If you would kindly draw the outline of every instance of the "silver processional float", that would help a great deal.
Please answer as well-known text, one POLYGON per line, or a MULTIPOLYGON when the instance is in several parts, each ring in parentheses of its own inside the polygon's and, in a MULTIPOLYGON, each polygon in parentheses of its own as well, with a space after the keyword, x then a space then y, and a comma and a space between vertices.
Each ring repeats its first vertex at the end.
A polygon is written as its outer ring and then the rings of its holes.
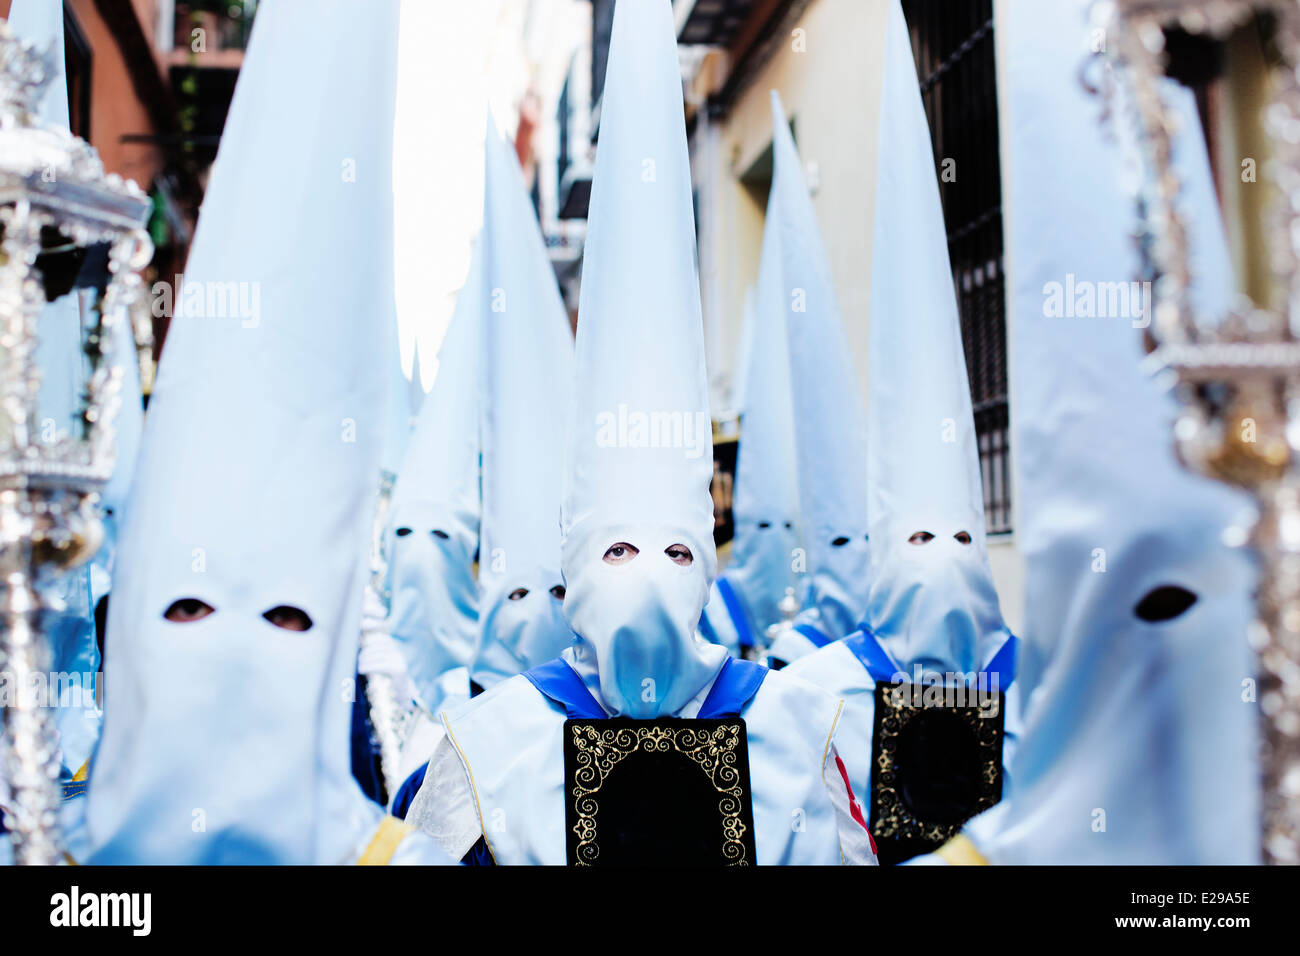
POLYGON ((1178 408, 1172 439, 1182 463, 1193 470, 1251 493, 1259 516, 1251 529, 1224 529, 1257 551, 1260 565, 1256 620, 1250 638, 1258 657, 1257 698, 1262 715, 1262 850, 1266 863, 1300 864, 1300 4, 1295 0, 1098 0, 1091 9, 1096 45, 1123 92, 1123 114, 1113 117, 1135 132, 1142 163, 1136 234, 1154 290, 1152 321, 1145 334, 1151 372, 1170 381, 1178 408), (1203 315, 1190 293, 1192 272, 1186 213, 1179 205, 1182 184, 1171 153, 1177 119, 1159 93, 1165 77, 1218 64, 1226 65, 1239 107, 1224 118, 1244 125, 1234 132, 1234 158, 1255 200, 1245 211, 1246 233, 1258 234, 1267 250, 1252 258, 1268 263, 1228 315, 1203 315))
POLYGON ((9 687, 3 705, 3 771, 12 795, 6 818, 17 864, 53 864, 63 859, 58 823, 60 765, 51 699, 37 690, 49 681, 51 653, 43 632, 49 615, 60 610, 41 596, 49 579, 87 561, 103 541, 98 495, 114 470, 115 424, 124 369, 113 364, 117 335, 131 335, 131 307, 143 294, 139 270, 151 260, 153 246, 144 227, 152 210, 150 200, 135 183, 106 172, 95 150, 66 129, 42 124, 36 114, 63 50, 39 51, 0 23, 0 680, 9 687), (44 305, 74 290, 89 263, 102 263, 94 307, 82 321, 83 371, 78 427, 49 441, 40 428, 39 401, 42 376, 37 357, 44 305))

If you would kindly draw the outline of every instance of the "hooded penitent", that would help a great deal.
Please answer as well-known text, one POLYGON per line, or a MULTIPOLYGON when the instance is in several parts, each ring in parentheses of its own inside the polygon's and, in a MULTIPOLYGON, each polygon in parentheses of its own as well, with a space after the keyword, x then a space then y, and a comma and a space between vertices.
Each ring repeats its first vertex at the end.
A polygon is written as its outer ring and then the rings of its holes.
POLYGON ((132 494, 124 528, 108 643, 105 732, 95 758, 88 820, 96 861, 170 863, 354 862, 374 833, 383 813, 363 796, 349 772, 349 728, 368 534, 383 431, 387 334, 393 303, 391 152, 398 4, 387 0, 352 18, 349 3, 332 0, 304 19, 297 3, 263 3, 236 90, 190 260, 188 284, 251 283, 261 297, 258 317, 189 314, 178 306, 160 368, 132 494))
MULTIPOLYGON (((700 298, 696 271, 692 194, 681 96, 664 94, 681 87, 672 33, 654 24, 647 35, 628 35, 629 20, 615 15, 584 258, 564 495, 562 564, 567 590, 564 613, 578 636, 575 665, 608 712, 642 719, 674 713, 714 677, 725 652, 695 635, 716 567, 710 487, 713 465, 700 298)), ((632 18, 669 18, 668 3, 641 2, 633 5, 632 18)))
MULTIPOLYGON (((88 758, 100 727, 94 700, 94 677, 100 666, 95 637, 90 566, 82 566, 41 583, 46 600, 59 609, 48 612, 42 625, 51 647, 51 672, 72 675, 61 693, 56 719, 64 776, 73 775, 88 758)), ((84 292, 74 289, 44 307, 40 320, 37 358, 41 373, 39 438, 50 443, 79 432, 80 391, 85 380, 80 300, 84 292)), ((62 5, 41 0, 14 0, 7 22, 13 33, 47 53, 54 72, 39 107, 39 121, 47 126, 68 129, 69 118, 62 5)), ((101 553, 112 550, 107 543, 101 553)))
POLYGON ((480 543, 480 417, 481 315, 492 293, 486 279, 487 259, 481 242, 475 248, 466 284, 462 289, 439 352, 438 372, 431 392, 424 400, 395 486, 387 533, 391 603, 388 629, 405 654, 408 671, 423 706, 435 714, 448 700, 465 700, 469 694, 468 670, 478 633, 478 592, 473 567, 480 543))
MULTIPOLYGON (((778 97, 772 93, 774 174, 768 205, 763 257, 775 262, 779 277, 760 290, 760 309, 772 307, 768 300, 775 296, 787 329, 798 467, 798 493, 803 542, 807 550, 807 605, 797 621, 810 639, 803 644, 804 653, 855 630, 866 602, 869 551, 865 484, 867 441, 859 389, 830 271, 798 153, 778 97), (769 243, 779 248, 769 253, 769 243)), ((791 652, 773 646, 772 653, 789 661, 791 652)))
MULTIPOLYGON (((604 717, 673 718, 644 732, 678 728, 691 735, 717 715, 743 716, 753 821, 755 863, 869 863, 873 858, 863 826, 854 820, 833 744, 839 701, 803 682, 727 656, 725 649, 694 634, 717 561, 712 542, 711 443, 683 105, 671 7, 668 0, 620 0, 615 10, 583 276, 563 511, 562 563, 568 589, 564 610, 578 638, 559 658, 504 681, 442 718, 446 731, 407 818, 432 835, 452 857, 489 855, 497 864, 587 862, 593 859, 571 837, 593 847, 570 812, 594 821, 592 799, 602 782, 580 771, 581 753, 566 759, 573 717, 603 725, 604 717)), ((672 797, 674 810, 701 821, 721 809, 707 784, 698 808, 672 797)), ((656 831, 659 819, 641 825, 634 810, 623 831, 634 841, 656 831)), ((678 850, 656 844, 649 853, 671 862, 678 850)), ((659 792, 659 781, 644 779, 649 792, 659 792)))
POLYGON ((741 433, 737 458, 733 512, 735 529, 730 561, 718 583, 719 588, 731 587, 734 595, 721 594, 728 609, 738 596, 751 635, 761 642, 766 628, 782 619, 778 606, 787 589, 797 587, 796 557, 800 544, 798 525, 798 486, 790 377, 790 359, 785 324, 781 255, 782 241, 779 217, 770 217, 765 231, 756 294, 747 315, 746 347, 742 355, 744 389, 740 395, 741 433))
POLYGON ((565 421, 572 378, 573 341, 567 315, 513 148, 489 121, 487 133, 484 218, 479 244, 492 294, 489 308, 482 313, 483 349, 482 435, 481 626, 471 678, 485 688, 555 657, 573 641, 562 612, 563 586, 560 574, 560 512, 565 421))
POLYGON ((873 565, 865 624, 901 671, 969 675, 986 664, 1008 639, 988 565, 980 466, 962 338, 929 129, 919 89, 907 26, 898 1, 893 0, 889 17, 880 121, 871 294, 868 492, 873 565))
MULTIPOLYGON (((1136 278, 1135 202, 1123 185, 1135 183, 1132 144, 1097 122, 1104 105, 1078 82, 1088 51, 1087 3, 1044 4, 1020 0, 1007 21, 1008 87, 1002 122, 1011 191, 1007 227, 1013 298, 1012 400, 1027 605, 1021 674, 1029 689, 1023 737, 1010 768, 1016 785, 1008 801, 972 822, 967 829, 982 855, 997 863, 1229 864, 1255 862, 1258 851, 1256 704, 1242 700, 1252 670, 1246 637, 1254 575, 1247 556, 1222 544, 1223 529, 1242 516, 1245 498, 1179 467, 1172 449, 1173 400, 1140 370, 1142 325, 1151 317, 1139 291, 1127 311, 1066 318, 1051 303, 1067 284, 1082 298, 1136 278)), ((1172 85, 1163 92, 1180 119, 1173 154, 1184 183, 1180 205, 1187 217, 1194 264, 1193 308, 1208 316, 1224 314, 1232 285, 1208 163, 1192 96, 1172 85)))
MULTIPOLYGON (((920 96, 906 21, 896 0, 888 18, 879 128, 870 339, 869 420, 872 434, 868 476, 872 567, 870 597, 863 630, 792 663, 791 672, 845 699, 839 746, 854 788, 867 799, 875 766, 877 685, 902 680, 984 689, 985 714, 999 715, 997 691, 1008 692, 1016 648, 1003 623, 988 564, 977 447, 958 316, 928 126, 920 96)), ((1003 718, 1005 757, 1017 727, 1013 696, 1003 718)))

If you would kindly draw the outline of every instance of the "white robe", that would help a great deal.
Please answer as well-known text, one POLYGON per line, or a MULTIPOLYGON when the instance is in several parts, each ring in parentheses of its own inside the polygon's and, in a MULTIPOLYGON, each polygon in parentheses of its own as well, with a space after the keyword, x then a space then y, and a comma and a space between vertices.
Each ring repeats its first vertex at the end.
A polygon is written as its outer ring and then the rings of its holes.
MULTIPOLYGON (((566 860, 563 735, 566 712, 520 675, 503 682, 458 711, 442 714, 447 734, 434 753, 424 784, 406 819, 431 835, 453 859, 465 855, 482 834, 497 864, 564 864, 566 860)), ((865 827, 854 818, 851 792, 840 769, 833 739, 843 703, 799 680, 772 671, 740 714, 746 723, 758 864, 875 864, 875 855, 865 827)), ((688 717, 696 714, 711 688, 711 683, 675 716, 688 717)))

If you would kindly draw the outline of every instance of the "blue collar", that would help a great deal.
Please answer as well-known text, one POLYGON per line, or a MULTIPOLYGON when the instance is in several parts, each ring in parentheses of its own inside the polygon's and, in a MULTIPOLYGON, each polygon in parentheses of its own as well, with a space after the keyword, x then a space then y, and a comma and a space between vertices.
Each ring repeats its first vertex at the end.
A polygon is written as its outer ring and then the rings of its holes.
POLYGON ((808 639, 815 647, 820 648, 824 647, 833 642, 832 638, 820 629, 810 624, 805 623, 795 625, 794 629, 808 639))
POLYGON ((755 642, 752 629, 740 597, 731 583, 725 576, 719 576, 716 581, 718 590, 722 597, 733 626, 736 631, 740 647, 753 647, 755 642))
MULTIPOLYGON (((852 652, 876 683, 892 683, 896 675, 908 673, 899 667, 885 650, 869 627, 864 622, 858 631, 844 639, 845 646, 852 652)), ((988 664, 981 670, 981 674, 997 677, 997 687, 1004 693, 1014 680, 1019 639, 1009 634, 1007 639, 988 664)))
MULTIPOLYGON (((544 695, 564 708, 569 719, 607 719, 608 715, 573 668, 561 657, 526 671, 524 676, 544 695)), ((739 712, 757 692, 768 672, 767 668, 756 663, 727 657, 697 715, 701 719, 712 719, 738 716, 739 712)))

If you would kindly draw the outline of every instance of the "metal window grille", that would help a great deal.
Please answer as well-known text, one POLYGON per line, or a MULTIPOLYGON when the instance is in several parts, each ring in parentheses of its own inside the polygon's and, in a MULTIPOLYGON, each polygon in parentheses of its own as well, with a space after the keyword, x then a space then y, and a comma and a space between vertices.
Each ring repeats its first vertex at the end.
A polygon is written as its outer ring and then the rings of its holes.
POLYGON ((902 0, 909 26, 923 101, 928 116, 946 224, 950 257, 958 304, 980 456, 987 530, 990 534, 1011 531, 1011 505, 1002 204, 992 0, 902 0))

